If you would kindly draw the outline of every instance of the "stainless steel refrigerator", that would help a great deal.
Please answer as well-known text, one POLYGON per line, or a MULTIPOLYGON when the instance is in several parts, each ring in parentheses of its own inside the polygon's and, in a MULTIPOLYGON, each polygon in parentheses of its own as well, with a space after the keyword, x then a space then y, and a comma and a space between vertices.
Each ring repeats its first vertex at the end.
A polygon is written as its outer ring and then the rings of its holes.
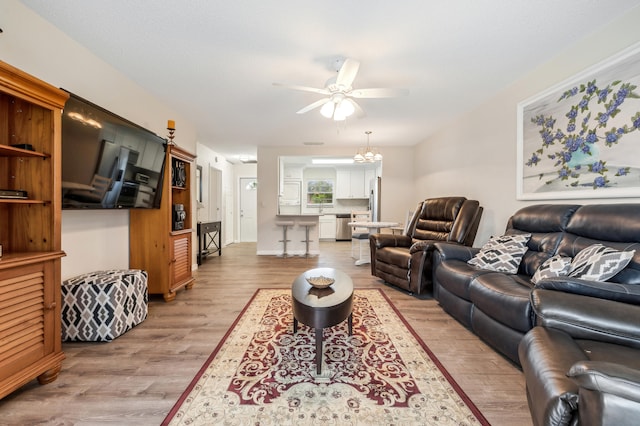
POLYGON ((104 140, 103 144, 101 156, 96 174, 106 177, 111 178, 111 184, 103 200, 104 207, 115 207, 122 188, 130 150, 118 144, 104 140))
POLYGON ((372 212, 372 221, 381 221, 381 177, 378 176, 370 181, 369 207, 372 212))

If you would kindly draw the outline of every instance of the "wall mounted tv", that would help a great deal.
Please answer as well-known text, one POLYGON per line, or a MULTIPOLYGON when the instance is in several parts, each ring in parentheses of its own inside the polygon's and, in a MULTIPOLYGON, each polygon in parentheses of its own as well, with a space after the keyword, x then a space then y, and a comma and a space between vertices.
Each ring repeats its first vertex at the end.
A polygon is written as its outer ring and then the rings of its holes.
POLYGON ((62 209, 120 209, 159 208, 161 199, 166 145, 165 139, 70 92, 70 97, 64 108, 62 118, 62 209))

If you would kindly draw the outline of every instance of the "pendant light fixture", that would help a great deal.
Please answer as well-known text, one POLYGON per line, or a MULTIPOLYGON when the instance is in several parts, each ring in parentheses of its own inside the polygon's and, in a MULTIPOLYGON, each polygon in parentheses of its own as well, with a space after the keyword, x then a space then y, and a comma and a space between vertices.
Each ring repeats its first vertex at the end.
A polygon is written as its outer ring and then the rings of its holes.
POLYGON ((354 161, 358 163, 370 163, 377 162, 381 161, 383 157, 380 153, 377 148, 370 148, 370 137, 371 131, 366 131, 365 133, 367 136, 367 143, 366 147, 360 147, 354 157, 354 161))

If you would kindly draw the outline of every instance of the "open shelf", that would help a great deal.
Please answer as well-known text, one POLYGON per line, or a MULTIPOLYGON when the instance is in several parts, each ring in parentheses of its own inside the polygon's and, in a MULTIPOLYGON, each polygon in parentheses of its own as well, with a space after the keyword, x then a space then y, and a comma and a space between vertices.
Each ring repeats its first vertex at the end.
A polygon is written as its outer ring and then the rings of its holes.
POLYGON ((0 156, 11 157, 35 157, 48 158, 49 155, 42 153, 34 151, 13 147, 8 145, 0 144, 0 156))

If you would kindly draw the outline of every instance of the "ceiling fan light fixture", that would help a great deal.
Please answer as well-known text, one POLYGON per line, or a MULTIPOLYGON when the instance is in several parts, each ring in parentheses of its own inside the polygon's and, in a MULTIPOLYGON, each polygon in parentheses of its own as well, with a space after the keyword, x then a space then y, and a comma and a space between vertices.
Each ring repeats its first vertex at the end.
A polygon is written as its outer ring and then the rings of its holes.
POLYGON ((345 115, 343 116, 348 117, 350 116, 355 112, 355 108, 353 104, 349 99, 345 98, 337 105, 336 110, 337 111, 339 110, 341 115, 345 115))
POLYGON ((335 111, 333 115, 333 119, 336 121, 344 121, 347 117, 344 113, 340 108, 336 107, 335 111))
POLYGON ((320 94, 326 97, 308 105, 296 112, 302 115, 314 109, 322 107, 320 112, 324 117, 338 121, 342 121, 356 112, 358 116, 363 115, 363 110, 356 100, 362 98, 387 98, 408 95, 408 90, 404 89, 369 88, 353 90, 353 83, 359 70, 360 63, 356 60, 349 58, 340 58, 333 62, 337 68, 337 74, 327 80, 323 88, 293 85, 287 86, 277 83, 272 83, 277 86, 284 86, 296 90, 320 94))
POLYGON ((322 115, 327 118, 331 118, 333 116, 335 104, 331 101, 330 102, 326 102, 322 107, 320 111, 321 115, 322 115))

